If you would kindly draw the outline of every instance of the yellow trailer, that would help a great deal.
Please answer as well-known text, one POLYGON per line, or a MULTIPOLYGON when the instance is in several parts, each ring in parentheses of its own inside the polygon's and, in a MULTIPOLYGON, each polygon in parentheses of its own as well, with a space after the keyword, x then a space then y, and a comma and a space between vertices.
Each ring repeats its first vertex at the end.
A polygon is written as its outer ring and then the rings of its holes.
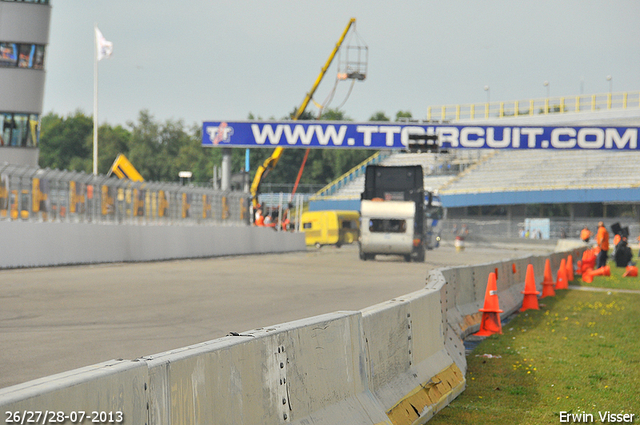
POLYGON ((306 245, 314 245, 319 248, 323 245, 335 245, 339 247, 344 244, 350 244, 358 240, 359 232, 359 213, 355 211, 332 211, 311 211, 303 213, 302 218, 302 226, 305 233, 306 245))

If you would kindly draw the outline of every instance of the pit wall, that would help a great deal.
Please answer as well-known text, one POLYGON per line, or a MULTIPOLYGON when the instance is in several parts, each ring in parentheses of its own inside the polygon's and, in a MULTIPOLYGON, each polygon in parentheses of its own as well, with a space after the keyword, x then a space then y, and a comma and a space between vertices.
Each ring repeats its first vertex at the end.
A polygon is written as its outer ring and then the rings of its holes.
POLYGON ((36 222, 0 221, 0 268, 34 267, 115 262, 149 261, 249 254, 276 253, 306 250, 304 233, 277 232, 272 229, 240 225, 224 226, 202 225, 146 225, 36 222))
POLYGON ((584 247, 565 253, 558 253, 545 257, 531 257, 477 266, 448 268, 429 272, 425 289, 358 311, 338 312, 260 329, 130 361, 116 360, 18 385, 0 390, 1 411, 21 412, 35 410, 122 412, 125 424, 166 424, 376 424, 399 425, 425 423, 465 389, 466 362, 462 337, 479 328, 477 309, 482 306, 489 273, 498 268, 498 287, 500 307, 508 314, 521 306, 526 265, 533 264, 537 282, 542 282, 545 259, 549 258, 555 275, 561 260, 570 252, 577 259, 584 247))

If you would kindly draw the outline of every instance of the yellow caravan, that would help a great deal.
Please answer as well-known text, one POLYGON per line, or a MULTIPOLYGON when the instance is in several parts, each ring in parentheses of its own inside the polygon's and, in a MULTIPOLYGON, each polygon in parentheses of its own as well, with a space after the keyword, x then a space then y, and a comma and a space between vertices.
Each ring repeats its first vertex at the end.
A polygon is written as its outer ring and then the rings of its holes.
POLYGON ((306 237, 306 245, 314 245, 318 248, 323 245, 335 245, 339 247, 344 244, 350 244, 358 240, 359 232, 359 213, 356 211, 332 211, 311 211, 303 213, 302 218, 302 224, 306 237))

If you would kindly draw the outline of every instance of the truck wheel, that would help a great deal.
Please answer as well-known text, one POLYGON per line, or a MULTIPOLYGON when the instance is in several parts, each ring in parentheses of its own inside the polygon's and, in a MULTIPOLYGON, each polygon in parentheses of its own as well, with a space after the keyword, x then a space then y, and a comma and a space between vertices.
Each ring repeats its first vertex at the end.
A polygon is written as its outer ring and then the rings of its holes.
POLYGON ((365 261, 367 260, 367 255, 364 253, 363 252, 361 247, 360 246, 359 252, 359 256, 360 260, 365 261))
POLYGON ((404 258, 406 262, 411 262, 411 256, 410 254, 408 255, 404 255, 404 258))
POLYGON ((318 242, 316 242, 315 245, 316 248, 319 249, 321 248, 321 244, 318 242))

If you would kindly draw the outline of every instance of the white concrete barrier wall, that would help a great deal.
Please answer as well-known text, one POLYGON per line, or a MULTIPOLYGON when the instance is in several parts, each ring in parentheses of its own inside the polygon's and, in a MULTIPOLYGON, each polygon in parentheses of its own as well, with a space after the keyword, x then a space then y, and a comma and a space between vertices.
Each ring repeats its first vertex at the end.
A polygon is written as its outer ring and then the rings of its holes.
POLYGON ((364 358, 361 337, 361 315, 358 311, 330 314, 252 331, 183 349, 152 356, 145 359, 149 367, 150 385, 150 424, 210 424, 318 423, 336 424, 348 416, 356 423, 369 423, 370 413, 376 411, 373 399, 365 394, 364 358))
MULTIPOLYGON (((545 259, 549 257, 553 268, 568 253, 559 253, 546 257, 531 257, 470 267, 448 268, 429 272, 425 289, 355 312, 339 312, 247 332, 131 361, 112 361, 0 390, 0 411, 43 411, 47 409, 65 412, 123 412, 125 423, 157 425, 182 424, 369 424, 406 425, 425 422, 465 389, 466 363, 461 337, 477 329, 480 318, 477 309, 483 304, 488 274, 498 268, 498 292, 501 307, 505 312, 517 309, 521 302, 527 264, 533 264, 538 284, 542 281, 545 259)), ((572 250, 575 259, 583 249, 572 250)), ((6 413, 1 420, 8 423, 6 413)))
POLYGON ((116 423, 121 419, 123 424, 135 425, 148 423, 147 405, 148 401, 148 368, 144 362, 113 360, 6 388, 0 390, 0 412, 2 416, 1 423, 8 424, 49 423, 116 423))
POLYGON ((114 262, 148 261, 246 254, 254 254, 302 251, 306 249, 303 233, 277 232, 272 229, 246 226, 232 226, 186 225, 182 226, 110 224, 0 221, 0 232, 2 239, 0 246, 0 268, 7 268, 114 262))

